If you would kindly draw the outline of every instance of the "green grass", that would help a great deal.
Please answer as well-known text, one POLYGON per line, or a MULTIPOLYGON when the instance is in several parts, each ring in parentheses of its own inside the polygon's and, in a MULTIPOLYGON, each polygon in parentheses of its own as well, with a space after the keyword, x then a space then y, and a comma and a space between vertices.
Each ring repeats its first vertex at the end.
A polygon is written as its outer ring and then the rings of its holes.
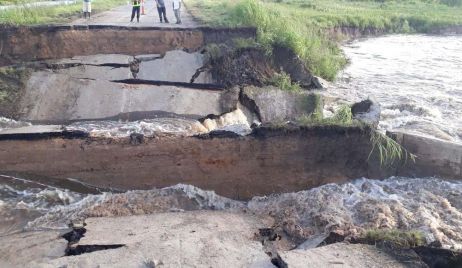
POLYGON ((282 71, 281 73, 275 73, 272 77, 268 82, 270 84, 282 90, 286 91, 301 92, 302 90, 299 84, 297 83, 293 83, 289 75, 286 73, 282 71))
POLYGON ((15 5, 27 3, 33 2, 37 2, 37 0, 0 0, 0 6, 5 5, 15 5))
MULTIPOLYGON (((82 7, 82 2, 77 0, 76 4, 44 7, 29 7, 23 6, 19 8, 11 9, 0 11, 0 24, 19 25, 30 25, 54 23, 64 23, 76 18, 81 13, 82 7)), ((126 0, 93 0, 92 5, 93 13, 107 10, 126 3, 126 0)))
POLYGON ((362 30, 372 28, 391 33, 427 32, 435 28, 462 24, 462 6, 458 4, 461 0, 439 0, 362 1, 334 0, 185 0, 188 7, 195 17, 212 26, 255 26, 258 31, 258 42, 267 47, 278 44, 293 49, 300 57, 314 74, 333 81, 337 74, 345 65, 346 61, 337 44, 333 39, 331 29, 338 27, 354 27, 362 30))
POLYGON ((351 107, 348 105, 343 105, 338 109, 332 117, 324 117, 322 113, 322 106, 309 115, 304 115, 300 117, 297 121, 298 124, 306 126, 321 125, 332 125, 348 127, 354 126, 363 127, 364 123, 353 119, 353 116, 351 111, 351 107))
POLYGON ((366 230, 364 234, 364 238, 368 244, 375 244, 379 242, 385 241, 390 242, 402 248, 409 248, 426 245, 426 240, 424 235, 422 232, 414 230, 407 231, 403 231, 394 229, 389 230, 381 229, 372 229, 370 230, 366 230))
POLYGON ((373 130, 371 136, 372 149, 370 153, 368 158, 370 159, 371 155, 377 152, 381 167, 385 167, 393 165, 397 161, 402 161, 405 163, 409 160, 415 162, 416 156, 409 152, 393 139, 383 134, 373 130))

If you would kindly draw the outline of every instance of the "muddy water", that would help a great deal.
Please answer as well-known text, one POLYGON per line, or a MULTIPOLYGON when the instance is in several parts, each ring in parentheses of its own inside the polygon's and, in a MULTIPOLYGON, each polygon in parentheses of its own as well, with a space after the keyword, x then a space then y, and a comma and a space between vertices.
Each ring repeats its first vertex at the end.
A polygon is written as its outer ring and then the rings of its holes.
POLYGON ((462 142, 462 36, 394 35, 357 41, 343 47, 344 51, 351 63, 342 74, 332 94, 342 98, 346 97, 350 100, 357 100, 367 98, 375 99, 382 105, 382 115, 380 127, 387 130, 402 129, 448 140, 462 142))
POLYGON ((0 176, 0 235, 18 231, 48 228, 56 229, 65 228, 70 221, 76 221, 87 217, 136 215, 160 212, 197 210, 201 209, 218 210, 249 211, 263 217, 272 216, 278 225, 285 227, 288 233, 299 237, 301 232, 304 238, 340 229, 353 234, 365 228, 397 228, 405 230, 415 229, 424 232, 429 241, 439 240, 446 247, 462 248, 462 183, 458 182, 444 181, 434 178, 416 179, 395 177, 382 181, 359 179, 343 185, 331 184, 305 191, 254 198, 248 202, 235 201, 189 185, 178 185, 171 187, 146 191, 132 191, 124 193, 85 193, 85 191, 47 185, 9 176, 0 176))

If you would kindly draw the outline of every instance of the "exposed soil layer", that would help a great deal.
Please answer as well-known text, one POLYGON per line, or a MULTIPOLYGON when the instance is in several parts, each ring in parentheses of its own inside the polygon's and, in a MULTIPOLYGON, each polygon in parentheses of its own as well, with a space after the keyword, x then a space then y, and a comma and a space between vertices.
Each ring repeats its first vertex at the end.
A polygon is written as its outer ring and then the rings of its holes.
MULTIPOLYGON (((327 35, 337 40, 352 40, 360 38, 371 37, 378 36, 391 33, 385 29, 382 29, 374 27, 368 27, 362 28, 350 26, 338 26, 326 30, 327 35)), ((452 26, 436 27, 428 30, 427 34, 445 35, 458 34, 462 34, 462 25, 454 25, 452 26)))
POLYGON ((433 34, 462 34, 462 25, 456 25, 452 26, 449 26, 437 28, 430 30, 430 33, 433 34))
POLYGON ((58 138, 34 140, 6 140, 1 142, 0 151, 0 168, 3 172, 14 173, 29 173, 56 178, 74 178, 96 186, 126 190, 131 189, 150 189, 154 187, 164 187, 181 183, 190 184, 206 189, 215 190, 218 194, 237 199, 248 199, 257 195, 303 190, 334 182, 339 183, 368 175, 368 166, 367 159, 371 148, 369 130, 357 128, 325 127, 315 127, 307 128, 295 127, 282 129, 258 128, 253 134, 243 137, 224 135, 210 135, 202 138, 169 136, 139 139, 135 143, 130 139, 72 139, 58 138))
POLYGON ((238 85, 247 85, 264 86, 269 78, 274 75, 275 70, 262 50, 254 48, 247 48, 235 50, 226 46, 220 46, 221 51, 219 55, 210 55, 210 62, 209 62, 213 79, 226 87, 230 87, 238 85))
POLYGON ((362 29, 357 27, 345 26, 337 26, 339 27, 334 27, 330 29, 327 29, 327 34, 330 36, 335 39, 344 39, 351 40, 364 37, 376 36, 385 34, 387 32, 383 29, 381 29, 373 27, 367 27, 362 29))
POLYGON ((238 28, 226 29, 204 28, 173 28, 169 29, 154 27, 137 28, 114 26, 88 26, 44 26, 22 27, 0 27, 0 66, 15 64, 25 61, 67 58, 79 55, 112 54, 116 53, 132 55, 143 54, 163 54, 171 50, 180 49, 190 52, 197 51, 208 43, 218 43, 227 42, 237 37, 242 38, 255 38, 257 31, 253 28, 238 28), (98 40, 105 40, 99 43, 98 40))
POLYGON ((355 241, 354 244, 367 244, 375 246, 379 249, 382 250, 395 259, 408 264, 408 267, 417 267, 440 268, 444 267, 451 268, 462 267, 462 253, 449 249, 434 247, 426 245, 422 246, 406 247, 399 245, 389 241, 380 240, 380 241, 359 241, 355 241))
POLYGON ((313 80, 313 76, 296 54, 292 50, 282 47, 274 47, 270 57, 266 51, 260 48, 253 47, 239 48, 236 49, 225 45, 217 45, 219 46, 210 47, 205 51, 209 56, 208 68, 210 69, 213 79, 226 87, 251 85, 261 87, 268 84, 271 78, 277 73, 284 72, 288 74, 293 82, 305 88, 315 88, 317 87, 313 80))

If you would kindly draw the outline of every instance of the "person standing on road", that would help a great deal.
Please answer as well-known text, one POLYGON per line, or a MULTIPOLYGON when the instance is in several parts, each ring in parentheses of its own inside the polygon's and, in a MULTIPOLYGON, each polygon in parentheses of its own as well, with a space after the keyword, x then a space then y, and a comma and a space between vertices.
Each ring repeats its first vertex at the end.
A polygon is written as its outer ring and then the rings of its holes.
POLYGON ((141 0, 131 0, 132 4, 132 11, 130 23, 131 21, 132 23, 135 16, 135 13, 137 17, 137 21, 139 24, 140 12, 141 0))
POLYGON ((84 18, 86 19, 88 15, 88 19, 90 19, 91 13, 91 0, 83 0, 83 10, 84 18))
POLYGON ((173 0, 173 9, 177 22, 176 20, 176 24, 179 24, 183 23, 181 21, 180 13, 181 5, 181 0, 173 0))
POLYGON ((165 4, 164 0, 155 0, 157 5, 157 9, 159 14, 160 22, 163 23, 161 22, 165 21, 165 23, 169 23, 169 22, 166 16, 166 11, 165 4))

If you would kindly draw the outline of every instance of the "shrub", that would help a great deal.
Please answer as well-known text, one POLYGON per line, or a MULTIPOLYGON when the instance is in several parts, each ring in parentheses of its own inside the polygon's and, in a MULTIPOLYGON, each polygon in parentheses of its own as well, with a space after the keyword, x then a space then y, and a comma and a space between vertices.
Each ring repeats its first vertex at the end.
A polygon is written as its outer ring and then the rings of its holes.
POLYGON ((441 3, 449 6, 462 6, 462 0, 440 0, 441 3))
POLYGON ((364 237, 365 241, 370 244, 374 244, 381 241, 385 241, 390 242, 400 247, 405 248, 409 248, 413 247, 422 246, 426 244, 425 236, 422 232, 413 230, 409 231, 404 231, 393 229, 391 230, 377 229, 366 230, 364 237))
POLYGON ((283 72, 279 73, 275 73, 271 79, 270 78, 269 84, 270 84, 277 87, 282 90, 289 91, 299 92, 301 91, 301 87, 297 83, 293 83, 290 77, 287 73, 283 72))
POLYGON ((230 15, 229 23, 240 26, 244 25, 257 27, 258 41, 265 47, 271 47, 274 45, 284 46, 292 49, 304 62, 309 69, 315 74, 329 80, 333 80, 336 76, 337 72, 345 66, 346 60, 337 45, 320 31, 313 28, 306 29, 298 26, 300 22, 287 19, 279 12, 268 7, 258 0, 242 0, 231 10, 230 15))

